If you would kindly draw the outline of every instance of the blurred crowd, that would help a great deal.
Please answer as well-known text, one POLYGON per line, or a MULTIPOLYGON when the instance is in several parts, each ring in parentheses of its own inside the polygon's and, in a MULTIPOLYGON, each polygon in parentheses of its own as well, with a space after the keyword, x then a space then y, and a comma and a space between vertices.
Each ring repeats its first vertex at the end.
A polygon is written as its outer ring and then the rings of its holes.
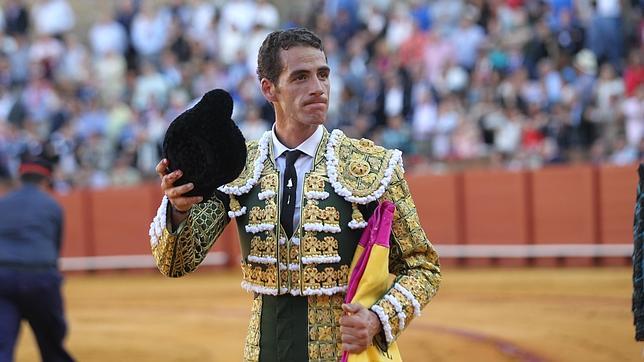
POLYGON ((313 29, 323 40, 332 73, 328 128, 340 127, 351 137, 368 137, 385 146, 403 150, 407 168, 438 170, 463 167, 537 168, 548 164, 576 162, 626 164, 644 160, 644 0, 320 0, 280 10, 268 0, 115 0, 112 11, 78 15, 67 0, 5 0, 0 11, 0 163, 14 176, 23 153, 53 152, 60 158, 55 184, 58 191, 80 186, 94 188, 135 184, 155 176, 154 167, 161 156, 161 144, 168 124, 210 88, 229 89, 235 101, 233 117, 249 140, 258 138, 273 122, 272 108, 261 95, 255 70, 257 52, 265 36, 274 29, 303 26, 313 29), (88 28, 79 29, 78 16, 96 17, 88 28))

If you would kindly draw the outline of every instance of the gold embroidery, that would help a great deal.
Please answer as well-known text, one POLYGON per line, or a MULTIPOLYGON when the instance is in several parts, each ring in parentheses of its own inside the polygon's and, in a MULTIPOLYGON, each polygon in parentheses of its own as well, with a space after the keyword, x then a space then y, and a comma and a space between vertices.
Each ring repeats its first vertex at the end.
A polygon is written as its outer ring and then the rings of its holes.
POLYGON ((401 292, 394 288, 391 288, 388 293, 394 297, 400 304, 403 308, 404 313, 407 317, 405 321, 405 325, 407 325, 407 323, 414 315, 414 309, 413 305, 401 292))
POLYGON ((324 295, 316 296, 310 296, 308 301, 309 341, 308 347, 309 353, 309 361, 314 362, 337 362, 341 356, 341 336, 339 326, 339 318, 343 313, 341 307, 344 297, 342 293, 338 293, 331 296, 324 295))
POLYGON ((368 139, 364 138, 363 138, 358 141, 357 146, 361 151, 368 152, 373 152, 374 142, 368 139))
POLYGON ((329 225, 339 225, 340 215, 336 208, 331 206, 327 206, 322 212, 322 216, 321 216, 324 221, 324 224, 329 225))
POLYGON ((393 335, 397 335, 401 332, 399 328, 399 322, 398 315, 396 311, 394 306, 388 301, 385 300, 383 303, 380 303, 381 307, 382 307, 389 318, 389 321, 393 335))
MULTIPOLYGON (((396 206, 392 228, 392 242, 390 250, 390 260, 394 261, 390 266, 390 272, 397 275, 395 281, 409 291, 417 301, 417 305, 421 308, 426 305, 436 292, 440 281, 440 270, 438 264, 438 255, 428 240, 418 220, 418 216, 400 167, 396 167, 389 187, 382 199, 393 201, 396 206)), ((382 298, 377 303, 389 317, 392 335, 396 337, 401 333, 400 326, 403 325, 394 306, 389 300, 382 298)), ((387 293, 400 303, 406 316, 404 325, 408 326, 417 311, 412 301, 393 287, 387 293)))
POLYGON ((337 278, 335 269, 331 267, 325 267, 323 273, 319 273, 319 280, 323 288, 331 288, 335 286, 336 286, 337 282, 336 278, 337 278))
POLYGON ((244 350, 244 362, 255 362, 259 361, 259 354, 260 348, 259 344, 260 340, 260 327, 262 303, 262 296, 258 295, 253 300, 250 320, 244 350))
POLYGON ((274 173, 276 174, 269 174, 264 176, 260 179, 261 191, 275 191, 276 193, 278 186, 278 174, 274 173))
POLYGON ((194 205, 183 227, 179 229, 177 236, 168 232, 167 227, 163 232, 158 243, 152 247, 152 254, 161 273, 167 276, 179 277, 194 271, 204 258, 212 245, 222 233, 229 220, 224 205, 220 200, 213 196, 208 202, 194 205))
POLYGON ((295 245, 291 244, 291 246, 289 252, 290 263, 293 264, 298 263, 299 265, 299 249, 297 245, 295 245))
POLYGON ((318 256, 320 253, 318 249, 319 244, 317 239, 314 233, 310 232, 305 232, 305 237, 301 240, 302 246, 303 256, 318 256))
POLYGON ((303 211, 303 219, 302 224, 311 224, 318 223, 320 219, 320 215, 321 211, 317 205, 317 202, 312 200, 308 200, 306 205, 303 211))
POLYGON ((255 225, 260 223, 263 219, 263 213, 261 208, 257 206, 253 206, 255 207, 252 207, 249 213, 249 225, 255 225))
POLYGON ((264 268, 258 265, 247 263, 242 262, 241 266, 242 270, 243 279, 248 282, 256 286, 275 289, 277 288, 277 269, 275 265, 269 265, 264 268))
POLYGON ((279 255, 279 263, 286 265, 288 264, 288 252, 287 245, 285 244, 279 244, 278 249, 279 247, 278 257, 279 255))
POLYGON ((329 236, 325 236, 322 243, 321 244, 321 254, 324 256, 337 256, 338 254, 338 241, 335 237, 329 236))
POLYGON ((233 195, 229 195, 230 199, 229 204, 230 210, 234 212, 237 212, 241 210, 241 206, 239 202, 235 196, 233 195))
POLYGON ((321 239, 318 239, 313 232, 305 232, 304 236, 302 239, 302 257, 339 257, 338 251, 339 245, 338 240, 332 236, 326 236, 321 239))
POLYGON ((310 288, 315 289, 319 288, 319 284, 317 282, 317 276, 318 272, 317 268, 310 266, 308 266, 304 268, 303 279, 303 284, 304 288, 310 288))
POLYGON ((339 212, 336 208, 332 206, 328 206, 323 209, 321 209, 317 206, 317 202, 313 200, 309 200, 304 208, 303 215, 303 224, 320 224, 330 226, 334 226, 339 227, 340 216, 339 212))
POLYGON ((300 271, 298 270, 293 270, 295 271, 290 271, 291 281, 291 289, 299 289, 300 281, 300 271))
POLYGON ((249 256, 264 257, 275 257, 276 247, 275 239, 271 236, 269 236, 265 239, 263 239, 259 236, 255 236, 251 239, 251 243, 249 256))
POLYGON ((372 141, 366 139, 358 140, 352 139, 342 135, 339 139, 339 143, 335 148, 335 156, 338 161, 337 171, 338 177, 338 182, 349 190, 355 197, 364 197, 373 194, 380 186, 386 170, 389 166, 389 161, 393 153, 393 151, 374 145, 372 141))
MULTIPOLYGON (((318 344, 314 344, 309 342, 308 346, 309 352, 309 361, 319 361, 320 355, 319 350, 319 346, 318 344)), ((310 335, 310 339, 314 339, 311 337, 310 335)))
POLYGON ((273 199, 270 199, 266 200, 266 206, 264 210, 263 211, 263 222, 266 223, 272 224, 276 223, 277 213, 277 207, 273 199))
POLYGON ((358 207, 356 203, 352 203, 352 221, 359 222, 365 222, 364 218, 358 207))
POLYGON ((275 225, 277 224, 277 207, 275 203, 272 199, 268 199, 265 203, 266 205, 264 209, 258 206, 253 206, 250 211, 249 214, 248 226, 255 226, 260 224, 275 225))
POLYGON ((308 266, 304 267, 303 276, 303 289, 313 289, 341 287, 346 287, 348 278, 349 266, 345 265, 341 265, 338 269, 331 267, 327 267, 320 271, 314 266, 308 266))
POLYGON ((352 176, 357 177, 363 177, 369 173, 370 169, 370 167, 368 163, 362 160, 354 160, 350 162, 349 167, 349 171, 352 176))
POLYGON ((311 175, 310 175, 305 179, 304 190, 305 193, 311 191, 320 192, 324 191, 325 185, 325 181, 323 175, 313 174, 311 175))
POLYGON ((323 360, 330 360, 336 358, 335 353, 335 343, 321 343, 320 346, 320 358, 323 360))

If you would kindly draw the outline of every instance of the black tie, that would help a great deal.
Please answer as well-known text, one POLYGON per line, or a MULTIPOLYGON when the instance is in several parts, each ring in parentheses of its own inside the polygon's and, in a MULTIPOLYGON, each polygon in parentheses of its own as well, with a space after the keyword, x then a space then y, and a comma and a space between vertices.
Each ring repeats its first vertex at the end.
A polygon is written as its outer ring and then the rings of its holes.
POLYGON ((280 221, 289 239, 293 233, 293 220, 295 208, 297 183, 297 173, 294 165, 296 160, 300 157, 301 151, 297 150, 283 152, 285 153, 286 159, 286 165, 283 180, 281 214, 280 221))

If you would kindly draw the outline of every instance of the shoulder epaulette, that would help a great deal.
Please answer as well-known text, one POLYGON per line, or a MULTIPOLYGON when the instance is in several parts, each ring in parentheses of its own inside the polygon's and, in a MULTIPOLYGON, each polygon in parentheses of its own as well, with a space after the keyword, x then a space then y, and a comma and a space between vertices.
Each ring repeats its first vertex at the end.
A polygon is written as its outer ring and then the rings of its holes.
POLYGON ((258 181, 262 171, 265 160, 266 161, 268 154, 269 141, 271 137, 270 131, 266 131, 258 141, 253 141, 247 142, 247 157, 246 164, 240 175, 236 179, 229 183, 218 188, 218 190, 229 195, 236 195, 238 196, 249 192, 251 189, 258 181))
POLYGON ((380 198, 390 183, 395 169, 399 164, 402 169, 402 153, 398 150, 391 150, 375 145, 373 141, 364 138, 359 140, 346 137, 340 130, 333 130, 328 142, 325 156, 327 160, 327 173, 336 193, 352 203, 366 204, 380 198))

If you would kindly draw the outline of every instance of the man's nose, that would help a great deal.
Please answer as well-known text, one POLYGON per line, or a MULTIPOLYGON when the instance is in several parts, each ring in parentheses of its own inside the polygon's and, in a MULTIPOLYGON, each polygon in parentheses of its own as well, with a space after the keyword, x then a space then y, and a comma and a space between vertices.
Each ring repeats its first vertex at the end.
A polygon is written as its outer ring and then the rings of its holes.
POLYGON ((312 79, 312 83, 310 93, 312 95, 317 95, 317 96, 321 95, 325 93, 325 88, 324 81, 320 79, 317 77, 313 77, 312 79))

